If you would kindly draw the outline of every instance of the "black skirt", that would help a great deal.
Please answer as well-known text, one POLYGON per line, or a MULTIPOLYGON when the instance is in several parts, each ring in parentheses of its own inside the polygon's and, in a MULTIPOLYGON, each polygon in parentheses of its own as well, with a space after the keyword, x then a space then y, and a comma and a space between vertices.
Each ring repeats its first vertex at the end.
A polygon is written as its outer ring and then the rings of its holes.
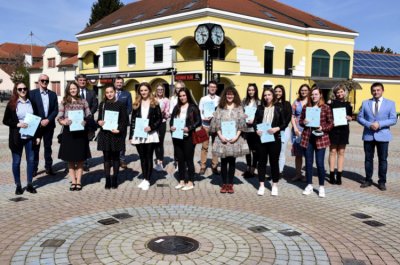
POLYGON ((86 130, 80 131, 76 131, 70 132, 69 126, 64 126, 62 134, 61 141, 58 158, 65 161, 72 162, 76 162, 83 161, 91 157, 88 138, 88 134, 86 130))

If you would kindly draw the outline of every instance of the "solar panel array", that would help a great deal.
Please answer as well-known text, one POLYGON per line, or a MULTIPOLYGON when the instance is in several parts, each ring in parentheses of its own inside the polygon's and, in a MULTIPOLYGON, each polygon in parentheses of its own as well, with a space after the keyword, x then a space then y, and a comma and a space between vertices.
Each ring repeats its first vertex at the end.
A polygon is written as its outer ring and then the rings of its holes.
POLYGON ((400 55, 395 55, 371 53, 365 53, 355 52, 354 57, 353 74, 369 75, 378 76, 400 76, 400 55))

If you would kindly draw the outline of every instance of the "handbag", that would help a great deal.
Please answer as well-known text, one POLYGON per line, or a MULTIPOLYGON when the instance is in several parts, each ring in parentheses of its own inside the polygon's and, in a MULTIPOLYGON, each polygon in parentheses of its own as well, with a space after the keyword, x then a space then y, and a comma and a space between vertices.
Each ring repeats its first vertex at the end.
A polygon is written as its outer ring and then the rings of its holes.
POLYGON ((205 141, 209 140, 209 136, 207 132, 203 127, 200 127, 193 131, 192 136, 192 141, 194 145, 205 142, 205 141))

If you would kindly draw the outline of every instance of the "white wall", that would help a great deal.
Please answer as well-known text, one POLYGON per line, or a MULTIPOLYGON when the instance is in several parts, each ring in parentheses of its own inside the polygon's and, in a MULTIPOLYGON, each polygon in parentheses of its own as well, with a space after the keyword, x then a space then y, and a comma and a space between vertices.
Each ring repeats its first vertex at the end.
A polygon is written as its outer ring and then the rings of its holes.
POLYGON ((2 79, 2 82, 0 84, 0 90, 8 90, 12 91, 14 85, 10 78, 10 77, 6 72, 1 69, 0 70, 0 79, 2 79))

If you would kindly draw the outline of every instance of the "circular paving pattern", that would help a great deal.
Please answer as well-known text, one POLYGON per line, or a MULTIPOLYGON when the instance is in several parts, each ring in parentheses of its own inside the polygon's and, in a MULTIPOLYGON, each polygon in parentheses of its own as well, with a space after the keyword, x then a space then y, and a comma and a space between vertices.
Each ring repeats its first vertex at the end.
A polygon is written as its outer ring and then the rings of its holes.
MULTIPOLYGON (((288 225, 265 217, 252 214, 221 209, 186 206, 157 206, 153 207, 127 208, 78 217, 61 223, 39 233, 26 242, 15 254, 12 261, 15 264, 98 264, 168 264, 179 261, 184 264, 195 264, 190 262, 194 260, 198 263, 211 264, 328 264, 329 260, 321 245, 314 239, 295 228, 288 225), (192 252, 178 255, 162 254, 151 251, 151 240, 158 240, 162 237, 183 237, 193 239, 199 246, 190 246, 197 249, 192 252)), ((180 245, 174 247, 166 247, 174 250, 184 248, 180 245)))
POLYGON ((173 255, 186 254, 194 251, 199 248, 199 242, 191 238, 182 236, 161 236, 163 237, 158 237, 151 240, 146 244, 147 248, 157 253, 169 255, 173 255))

